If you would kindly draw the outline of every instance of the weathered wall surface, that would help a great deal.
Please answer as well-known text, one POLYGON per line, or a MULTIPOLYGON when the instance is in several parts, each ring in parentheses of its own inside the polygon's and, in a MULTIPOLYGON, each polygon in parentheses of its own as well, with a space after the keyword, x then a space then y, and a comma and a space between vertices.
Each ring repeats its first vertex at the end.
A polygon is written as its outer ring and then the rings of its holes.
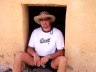
POLYGON ((70 0, 68 3, 67 19, 65 20, 67 20, 66 23, 66 55, 68 58, 68 72, 96 72, 96 17, 95 19, 96 15, 96 1, 94 0, 70 0))
POLYGON ((41 5, 39 4, 47 5, 51 4, 52 5, 67 5, 66 22, 66 28, 65 41, 66 55, 68 62, 68 72, 96 72, 96 68, 95 70, 96 64, 96 43, 95 45, 96 41, 96 17, 95 19, 96 13, 96 8, 95 0, 65 0, 37 0, 39 1, 33 0, 0 0, 0 65, 4 65, 9 67, 12 66, 14 56, 14 52, 15 53, 19 51, 24 51, 24 49, 26 45, 28 30, 27 13, 26 4, 29 5, 34 4, 41 5))
POLYGON ((24 50, 27 32, 27 26, 26 22, 28 21, 24 21, 24 20, 23 16, 24 12, 22 12, 22 7, 21 3, 17 0, 16 1, 14 0, 0 0, 0 65, 2 65, 11 66, 11 65, 13 61, 14 53, 19 51, 23 51, 24 50), (26 27, 25 25, 26 23, 26 27))
POLYGON ((0 0, 0 66, 3 65, 8 67, 12 67, 13 62, 14 54, 19 51, 24 51, 25 46, 26 48, 26 44, 28 33, 28 23, 27 18, 28 20, 27 13, 27 5, 32 5, 34 4, 39 5, 43 4, 43 6, 46 5, 50 4, 53 5, 53 4, 58 5, 64 5, 65 2, 62 0, 38 0, 39 1, 33 0, 15 0, 17 1, 13 0, 0 0))

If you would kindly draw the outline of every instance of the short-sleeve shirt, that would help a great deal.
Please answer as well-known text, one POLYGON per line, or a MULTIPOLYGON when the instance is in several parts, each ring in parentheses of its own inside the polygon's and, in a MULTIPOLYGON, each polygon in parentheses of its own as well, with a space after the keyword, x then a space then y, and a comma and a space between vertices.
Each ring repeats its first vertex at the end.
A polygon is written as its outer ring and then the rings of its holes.
POLYGON ((64 47, 64 40, 62 32, 58 29, 54 27, 55 28, 51 28, 53 29, 49 32, 44 32, 40 26, 39 28, 37 28, 32 32, 29 42, 28 46, 29 46, 35 49, 36 53, 40 56, 45 56, 53 53, 57 50, 63 49, 64 47))

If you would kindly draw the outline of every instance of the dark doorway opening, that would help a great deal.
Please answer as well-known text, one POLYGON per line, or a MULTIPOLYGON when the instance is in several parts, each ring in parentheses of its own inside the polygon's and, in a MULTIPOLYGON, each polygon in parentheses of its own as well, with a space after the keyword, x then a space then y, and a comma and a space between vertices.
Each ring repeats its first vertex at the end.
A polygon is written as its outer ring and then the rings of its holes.
POLYGON ((41 26, 35 23, 33 18, 35 17, 33 16, 39 15, 39 13, 43 11, 47 11, 51 14, 55 15, 56 16, 56 20, 55 21, 52 25, 54 26, 52 27, 55 27, 61 30, 65 38, 65 25, 66 11, 66 6, 64 7, 50 6, 28 6, 28 10, 29 24, 29 38, 32 32, 35 28, 39 27, 41 26))
MULTIPOLYGON (((28 6, 28 14, 29 20, 28 18, 29 22, 29 38, 31 34, 34 29, 40 27, 40 25, 35 23, 34 20, 34 16, 39 15, 39 13, 43 11, 47 11, 51 14, 55 16, 56 18, 55 22, 52 24, 52 26, 57 28, 61 30, 64 36, 65 39, 65 26, 66 12, 66 6, 64 7, 50 6, 28 6)), ((25 52, 27 50, 26 48, 25 52)), ((52 71, 55 72, 57 71, 52 71)))

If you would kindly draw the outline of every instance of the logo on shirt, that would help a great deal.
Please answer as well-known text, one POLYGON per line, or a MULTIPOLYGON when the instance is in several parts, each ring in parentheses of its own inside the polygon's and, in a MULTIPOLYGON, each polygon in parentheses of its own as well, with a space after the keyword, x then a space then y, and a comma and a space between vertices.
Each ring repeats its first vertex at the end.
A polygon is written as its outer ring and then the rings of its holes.
POLYGON ((46 39, 42 38, 40 39, 40 43, 46 43, 50 42, 50 38, 46 39))

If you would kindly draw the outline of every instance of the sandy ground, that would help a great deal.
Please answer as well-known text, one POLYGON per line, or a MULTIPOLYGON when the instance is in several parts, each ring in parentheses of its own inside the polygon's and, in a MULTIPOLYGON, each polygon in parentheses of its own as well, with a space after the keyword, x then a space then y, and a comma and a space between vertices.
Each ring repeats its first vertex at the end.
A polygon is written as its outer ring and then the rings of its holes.
POLYGON ((37 68, 39 69, 35 69, 31 70, 32 69, 25 70, 22 72, 53 72, 51 70, 47 69, 37 68))
MULTIPOLYGON (((32 71, 32 69, 28 67, 22 70, 24 71, 21 72, 54 72, 46 68, 41 68, 33 69, 32 71)), ((5 68, 7 69, 4 68, 2 69, 0 69, 0 72, 12 72, 12 69, 10 68, 5 68)))

